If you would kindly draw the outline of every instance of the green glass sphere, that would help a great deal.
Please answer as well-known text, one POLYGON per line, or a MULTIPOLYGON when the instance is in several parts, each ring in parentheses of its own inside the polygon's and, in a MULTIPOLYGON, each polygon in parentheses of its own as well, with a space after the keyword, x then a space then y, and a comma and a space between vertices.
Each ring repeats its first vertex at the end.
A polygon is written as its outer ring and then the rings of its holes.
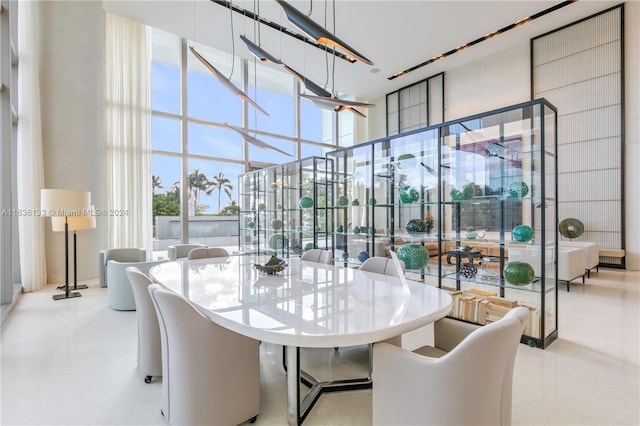
POLYGON ((414 188, 409 186, 405 186, 400 192, 399 194, 399 198, 401 202, 406 204, 410 203, 414 203, 418 201, 420 197, 420 195, 418 191, 414 188))
POLYGON ((514 261, 506 264, 503 270, 503 275, 506 281, 513 285, 520 286, 529 284, 533 281, 534 277, 534 272, 533 267, 529 264, 525 262, 514 261))
POLYGON ((512 231, 512 237, 515 241, 522 242, 526 242, 530 241, 533 237, 534 233, 533 229, 527 225, 519 225, 514 227, 512 231))
POLYGON ((343 195, 338 197, 337 203, 339 207, 344 207, 348 206, 349 202, 349 198, 343 195))
POLYGON ((273 234, 269 239, 268 244, 270 248, 274 250, 278 250, 283 248, 287 246, 288 242, 287 238, 280 234, 273 234))
POLYGON ((425 267, 429 260, 429 254, 427 249, 420 244, 406 244, 398 248, 397 253, 397 257, 405 263, 406 269, 410 270, 421 269, 425 267))
POLYGON ((255 227, 255 223, 252 221, 247 223, 247 228, 252 229, 256 228, 255 227))
POLYGON ((314 201, 312 197, 308 196, 304 196, 300 198, 299 205, 301 208, 306 209, 312 208, 314 204, 314 201))
POLYGON ((529 190, 528 186, 525 182, 521 181, 514 181, 509 185, 508 192, 510 198, 518 199, 522 199, 528 194, 529 190))

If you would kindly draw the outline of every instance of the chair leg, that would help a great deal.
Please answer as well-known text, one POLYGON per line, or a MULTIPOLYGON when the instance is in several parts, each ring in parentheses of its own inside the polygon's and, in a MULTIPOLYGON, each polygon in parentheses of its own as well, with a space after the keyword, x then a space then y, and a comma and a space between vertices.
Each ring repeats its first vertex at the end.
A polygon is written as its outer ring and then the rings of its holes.
POLYGON ((151 383, 152 380, 152 376, 149 375, 144 378, 144 382, 148 384, 151 383))

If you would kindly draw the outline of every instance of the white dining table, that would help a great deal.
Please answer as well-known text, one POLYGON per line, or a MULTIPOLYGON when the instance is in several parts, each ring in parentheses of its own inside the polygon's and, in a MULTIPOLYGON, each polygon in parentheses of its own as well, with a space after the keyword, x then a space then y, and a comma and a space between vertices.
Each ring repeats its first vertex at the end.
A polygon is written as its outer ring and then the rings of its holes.
POLYGON ((332 348, 372 343, 393 338, 442 318, 450 312, 452 300, 448 293, 428 285, 395 277, 372 273, 337 265, 327 265, 288 258, 286 270, 276 275, 266 275, 254 268, 254 264, 264 264, 270 256, 243 255, 196 260, 181 260, 159 264, 150 270, 150 278, 190 301, 193 306, 218 325, 254 339, 284 346, 287 362, 288 424, 301 424, 322 391, 371 387, 371 378, 348 381, 316 383, 302 401, 300 398, 300 348, 332 348))

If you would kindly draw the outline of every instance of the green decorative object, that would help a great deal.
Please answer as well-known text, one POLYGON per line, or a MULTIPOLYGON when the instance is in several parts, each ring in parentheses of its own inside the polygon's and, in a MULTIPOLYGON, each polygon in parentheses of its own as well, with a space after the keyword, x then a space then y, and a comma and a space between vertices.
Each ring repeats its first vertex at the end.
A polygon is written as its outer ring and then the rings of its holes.
POLYGON ((282 228, 283 224, 282 220, 278 219, 272 219, 271 221, 271 225, 272 229, 278 230, 282 228))
POLYGON ((314 248, 314 244, 312 243, 307 243, 304 248, 305 251, 308 251, 314 248))
POLYGON ((261 210, 265 210, 266 208, 266 207, 265 203, 259 203, 258 205, 258 209, 261 210))
POLYGON ((512 231, 512 237, 515 241, 522 242, 526 242, 530 241, 533 237, 534 233, 533 229, 527 225, 519 225, 514 227, 512 231))
POLYGON ((301 197, 299 202, 299 206, 304 209, 309 209, 313 207, 314 203, 313 198, 309 196, 305 196, 301 197))
POLYGON ((409 186, 405 186, 400 192, 399 194, 399 198, 401 202, 406 204, 413 203, 417 202, 419 200, 420 196, 419 192, 414 188, 409 186))
POLYGON ((466 238, 469 239, 476 239, 477 234, 475 230, 471 229, 468 229, 466 232, 466 238))
POLYGON ((579 219, 573 218, 566 218, 561 221, 559 225, 559 231, 562 236, 566 238, 576 238, 580 236, 584 233, 584 225, 579 219))
POLYGON ((397 257, 405 263, 406 269, 411 270, 423 269, 427 264, 429 260, 429 254, 427 249, 420 244, 406 244, 398 248, 397 253, 397 257))
POLYGON ((358 199, 354 199, 351 204, 353 206, 359 206, 360 204, 358 199))
POLYGON ((344 231, 344 227, 342 225, 338 225, 336 229, 336 232, 341 233, 345 232, 344 231))
POLYGON ((520 286, 529 284, 533 281, 534 277, 534 272, 533 267, 529 264, 525 262, 514 261, 506 264, 503 270, 503 275, 506 281, 513 285, 520 286))
POLYGON ((427 230, 427 225, 423 220, 419 219, 412 219, 407 222, 407 223, 405 227, 406 231, 411 234, 414 233, 425 233, 427 230))
POLYGON ((468 184, 464 185, 462 191, 461 191, 456 188, 451 188, 450 195, 453 201, 460 201, 469 200, 473 198, 475 194, 475 186, 472 182, 468 184))
POLYGON ((278 183, 276 182, 272 182, 271 181, 270 186, 273 189, 277 189, 278 187, 278 183))
POLYGON ((357 235, 360 234, 361 230, 360 227, 356 226, 353 229, 353 233, 357 235))
POLYGON ((525 197, 529 192, 529 188, 527 184, 522 181, 514 181, 509 185, 508 192, 510 198, 521 199, 525 197))
POLYGON ((270 248, 274 250, 278 250, 282 249, 287 246, 288 242, 287 238, 280 234, 273 234, 269 239, 268 244, 270 248))
POLYGON ((256 228, 255 227, 255 223, 252 221, 247 223, 247 228, 252 229, 256 228))
POLYGON ((345 207, 349 205, 349 198, 343 195, 338 197, 337 203, 339 207, 345 207))
POLYGON ((373 206, 377 204, 377 202, 375 198, 371 198, 370 200, 369 198, 368 204, 371 206, 373 206))

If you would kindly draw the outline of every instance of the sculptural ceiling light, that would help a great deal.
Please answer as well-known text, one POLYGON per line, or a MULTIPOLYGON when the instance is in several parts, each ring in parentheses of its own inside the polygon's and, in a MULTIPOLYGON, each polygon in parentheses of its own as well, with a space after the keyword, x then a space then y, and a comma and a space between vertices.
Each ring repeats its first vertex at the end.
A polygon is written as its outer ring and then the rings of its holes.
POLYGON ((214 76, 221 84, 231 92, 245 101, 264 114, 269 116, 269 113, 262 108, 245 93, 236 86, 202 56, 197 52, 193 46, 190 46, 189 49, 194 55, 214 76))
POLYGON ((259 148, 264 149, 270 149, 281 153, 288 156, 292 157, 292 155, 261 140, 251 135, 245 131, 234 126, 227 124, 229 123, 224 123, 225 126, 232 130, 233 130, 241 135, 245 141, 259 148))
POLYGON ((302 82, 307 89, 318 96, 300 95, 302 97, 313 102, 317 106, 322 109, 333 110, 337 112, 345 110, 348 110, 357 115, 362 117, 366 117, 365 115, 353 107, 374 107, 374 104, 337 99, 333 97, 328 91, 273 56, 244 36, 240 35, 241 40, 247 45, 248 50, 262 62, 269 61, 282 66, 296 78, 302 82))
POLYGON ((275 0, 284 10, 288 20, 317 41, 318 43, 333 46, 345 52, 355 58, 369 65, 375 64, 346 43, 331 33, 301 12, 283 0, 275 0))

